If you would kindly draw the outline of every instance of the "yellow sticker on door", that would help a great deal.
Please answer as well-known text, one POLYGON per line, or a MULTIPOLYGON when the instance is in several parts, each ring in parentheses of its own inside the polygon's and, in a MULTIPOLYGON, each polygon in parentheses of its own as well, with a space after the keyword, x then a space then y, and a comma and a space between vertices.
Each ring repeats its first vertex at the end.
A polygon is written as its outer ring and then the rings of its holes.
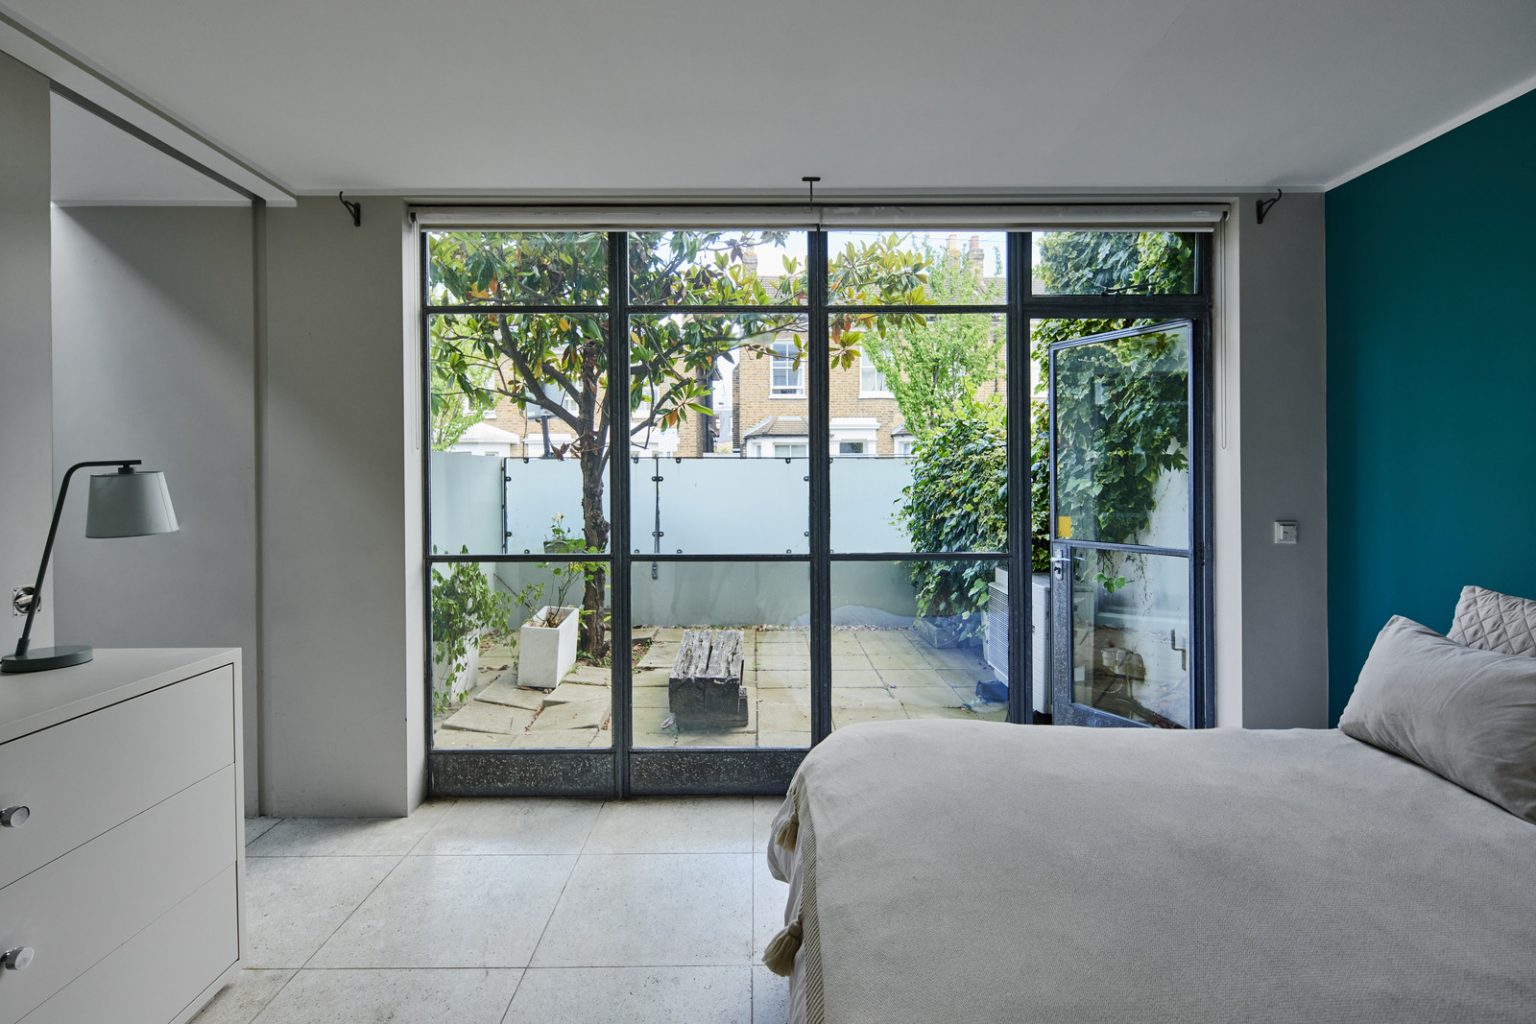
POLYGON ((1072 537, 1072 517, 1064 515, 1057 516, 1057 527, 1056 534, 1058 539, 1068 539, 1072 537))

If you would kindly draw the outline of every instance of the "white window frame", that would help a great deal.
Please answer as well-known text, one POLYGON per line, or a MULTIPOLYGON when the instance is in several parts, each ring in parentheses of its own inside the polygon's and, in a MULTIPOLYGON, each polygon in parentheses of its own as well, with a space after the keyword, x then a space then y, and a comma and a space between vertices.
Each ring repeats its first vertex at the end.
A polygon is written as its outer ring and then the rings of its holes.
POLYGON ((860 385, 859 398, 868 398, 888 399, 895 397, 888 387, 883 373, 881 373, 866 353, 860 352, 859 379, 860 385), (870 375, 877 377, 881 386, 880 388, 869 388, 866 384, 867 380, 870 375))
POLYGON ((769 398, 774 399, 800 399, 806 397, 805 380, 805 367, 803 359, 797 367, 795 363, 798 355, 798 345, 791 339, 776 339, 772 344, 772 355, 770 361, 769 398), (782 371, 786 376, 793 374, 794 383, 779 384, 777 378, 782 371), (781 349, 787 349, 787 354, 781 354, 781 349))

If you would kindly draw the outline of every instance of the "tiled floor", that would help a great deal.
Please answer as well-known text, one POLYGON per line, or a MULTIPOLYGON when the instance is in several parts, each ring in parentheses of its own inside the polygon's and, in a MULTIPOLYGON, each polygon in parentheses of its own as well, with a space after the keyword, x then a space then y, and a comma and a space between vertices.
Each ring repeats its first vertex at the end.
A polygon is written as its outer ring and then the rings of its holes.
POLYGON ((607 1022, 686 1024, 775 1024, 787 1020, 787 983, 759 965, 763 949, 782 925, 786 887, 769 876, 763 856, 778 798, 716 798, 614 802, 501 799, 434 801, 404 820, 254 819, 247 823, 247 970, 195 1020, 196 1024, 576 1024, 607 1022))

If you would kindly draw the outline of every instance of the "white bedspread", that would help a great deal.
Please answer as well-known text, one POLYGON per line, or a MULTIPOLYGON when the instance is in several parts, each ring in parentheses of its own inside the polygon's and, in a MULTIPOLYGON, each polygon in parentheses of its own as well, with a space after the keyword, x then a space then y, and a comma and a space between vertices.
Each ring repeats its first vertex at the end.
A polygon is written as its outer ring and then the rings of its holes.
POLYGON ((1022 727, 940 720, 859 725, 840 730, 808 756, 795 780, 799 836, 794 852, 770 847, 769 862, 780 879, 794 881, 789 918, 803 912, 803 939, 793 979, 793 1016, 810 1024, 973 1022, 1192 1024, 1211 1022, 1378 1024, 1536 1022, 1536 827, 1410 763, 1332 731, 1168 731, 1022 727))

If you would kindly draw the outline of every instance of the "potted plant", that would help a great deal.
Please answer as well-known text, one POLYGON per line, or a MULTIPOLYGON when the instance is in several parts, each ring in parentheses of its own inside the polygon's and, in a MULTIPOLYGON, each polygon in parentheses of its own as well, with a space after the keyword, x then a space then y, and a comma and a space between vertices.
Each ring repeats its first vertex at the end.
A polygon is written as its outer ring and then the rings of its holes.
MULTIPOLYGON (((533 584, 519 593, 518 602, 529 613, 519 629, 518 660, 518 684, 523 687, 552 690, 574 666, 577 658, 582 610, 570 602, 572 590, 583 584, 596 563, 563 561, 543 564, 552 581, 542 587, 533 584)), ((573 554, 590 552, 584 540, 565 531, 562 515, 555 515, 552 522, 551 535, 544 544, 546 554, 573 554)))
POLYGON ((454 704, 462 702, 477 677, 481 638, 485 633, 505 630, 511 611, 511 598, 497 591, 480 565, 472 562, 455 563, 449 571, 434 571, 431 600, 433 656, 433 690, 434 710, 441 714, 454 704))

